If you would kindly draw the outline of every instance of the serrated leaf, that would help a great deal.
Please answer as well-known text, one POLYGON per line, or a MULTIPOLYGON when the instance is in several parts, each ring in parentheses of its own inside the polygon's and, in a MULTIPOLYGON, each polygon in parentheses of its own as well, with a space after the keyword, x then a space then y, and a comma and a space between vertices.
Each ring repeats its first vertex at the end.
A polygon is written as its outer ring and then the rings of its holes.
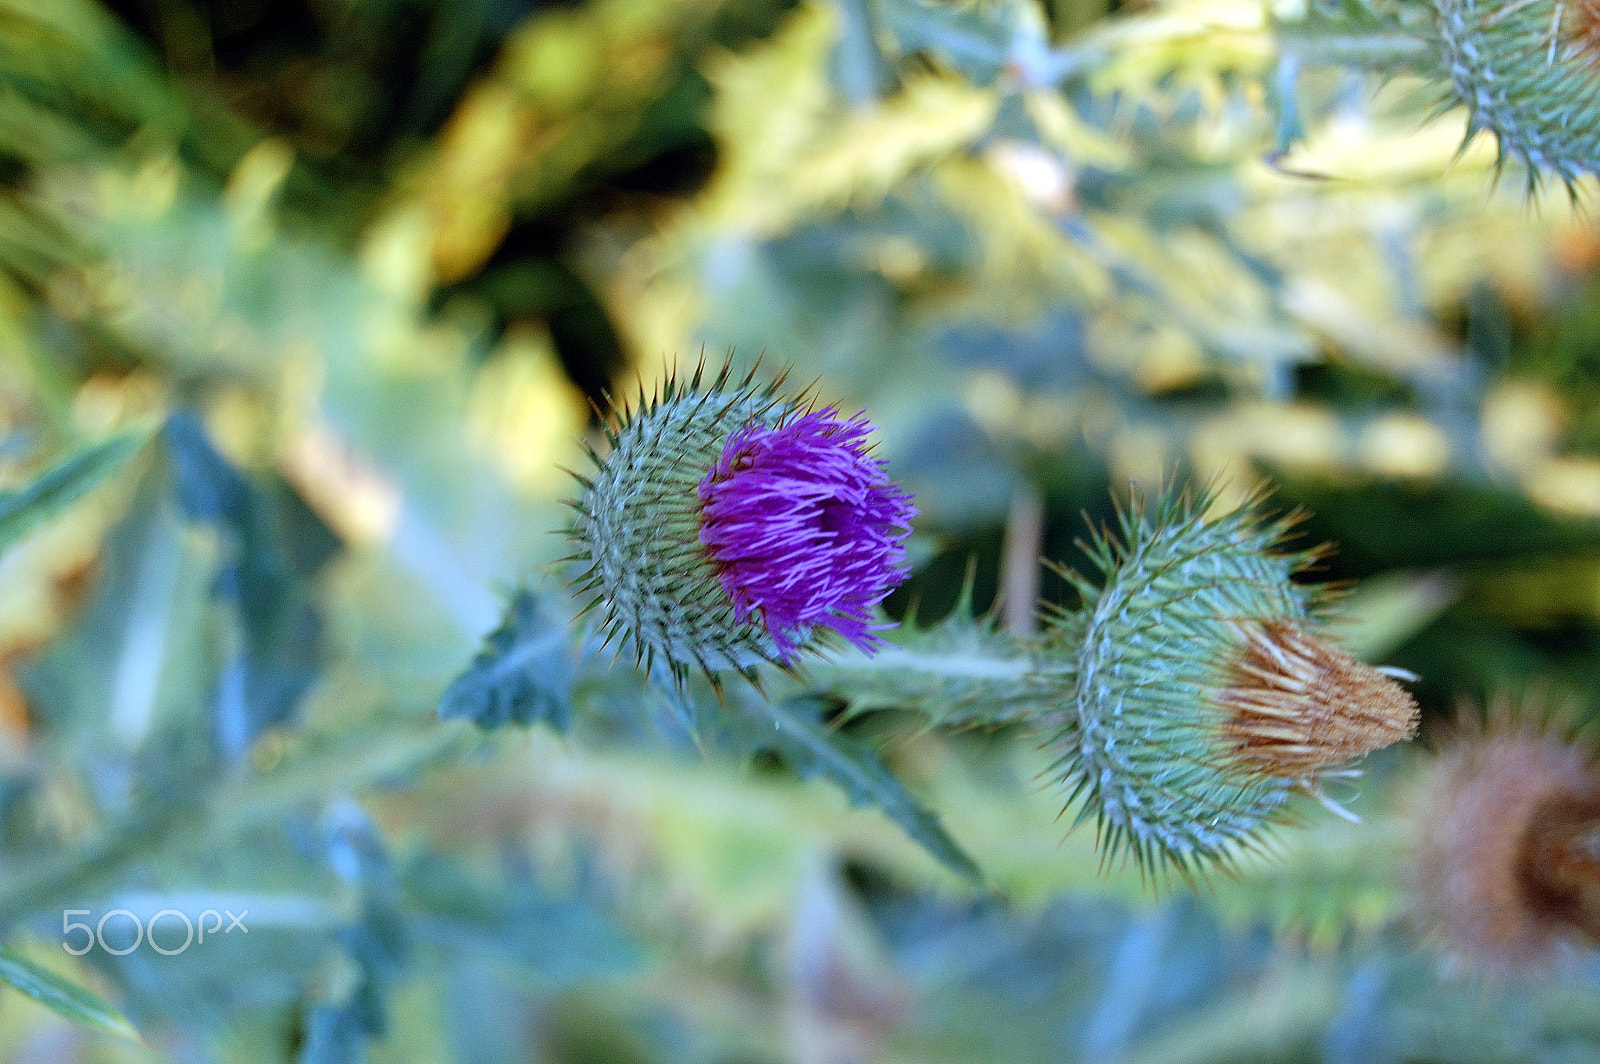
POLYGON ((713 714, 702 713, 702 724, 708 739, 747 754, 766 751, 778 754, 803 780, 822 776, 841 788, 852 806, 872 805, 879 808, 934 857, 959 876, 977 882, 983 878, 977 865, 945 830, 937 815, 920 803, 870 748, 850 735, 829 727, 824 718, 833 701, 816 696, 802 696, 766 703, 753 697, 731 702, 720 719, 720 734, 710 734, 714 725, 704 720, 713 714))
POLYGON ((90 991, 40 966, 5 948, 0 946, 0 980, 63 1017, 88 1028, 137 1042, 143 1041, 136 1029, 118 1010, 90 991))
POLYGON ((513 722, 527 726, 541 721, 564 733, 571 724, 571 694, 577 659, 568 625, 548 598, 524 588, 513 597, 502 624, 486 637, 483 647, 466 670, 451 683, 440 700, 437 714, 442 720, 465 718, 488 730, 513 722))
POLYGON ((308 583, 342 546, 338 540, 287 486, 274 477, 246 475, 216 449, 196 413, 181 409, 169 419, 161 435, 173 470, 175 496, 186 518, 212 526, 221 535, 226 550, 212 591, 230 615, 233 634, 212 698, 212 726, 217 744, 228 757, 239 758, 266 729, 291 720, 318 671, 323 621, 308 583))
POLYGON ((23 538, 45 521, 61 512, 83 497, 126 463, 141 448, 148 436, 144 431, 131 430, 76 449, 26 485, 0 494, 0 551, 5 550, 23 538))

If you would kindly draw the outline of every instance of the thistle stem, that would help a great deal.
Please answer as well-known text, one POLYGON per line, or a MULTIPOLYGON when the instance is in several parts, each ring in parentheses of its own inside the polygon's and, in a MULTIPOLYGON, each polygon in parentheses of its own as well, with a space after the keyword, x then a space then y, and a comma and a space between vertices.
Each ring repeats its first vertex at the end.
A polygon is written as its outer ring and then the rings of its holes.
POLYGON ((874 657, 856 655, 847 661, 833 664, 832 669, 860 673, 900 672, 944 679, 995 680, 1015 680, 1027 678, 1036 668, 1035 663, 1026 656, 1008 657, 991 657, 972 653, 952 654, 912 651, 888 645, 874 657))
POLYGON ((970 645, 946 650, 885 647, 874 657, 854 653, 839 660, 814 662, 806 668, 804 680, 809 690, 842 698, 857 712, 881 708, 902 708, 919 712, 936 724, 950 726, 998 724, 1049 713, 1059 701, 1054 684, 1060 670, 1039 667, 1041 663, 1012 646, 990 648, 970 645))
POLYGON ((1421 58, 1428 53, 1430 46, 1424 39, 1401 30, 1340 33, 1318 32, 1306 28, 1290 25, 1278 27, 1277 36, 1280 50, 1306 64, 1326 66, 1359 66, 1378 65, 1421 58))

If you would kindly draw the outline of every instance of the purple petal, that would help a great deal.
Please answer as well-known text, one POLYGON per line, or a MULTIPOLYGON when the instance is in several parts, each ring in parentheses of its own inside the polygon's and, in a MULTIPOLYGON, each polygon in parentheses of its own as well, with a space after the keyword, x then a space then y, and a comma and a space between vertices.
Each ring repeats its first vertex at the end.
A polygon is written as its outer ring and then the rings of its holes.
POLYGON ((703 518, 700 537, 719 569, 719 578, 741 621, 757 613, 787 662, 813 627, 826 626, 869 654, 883 645, 871 621, 873 610, 907 575, 904 545, 915 512, 910 496, 889 481, 882 462, 868 457, 865 441, 871 429, 863 413, 847 421, 830 407, 773 426, 753 424, 730 435, 719 460, 698 486, 703 518))

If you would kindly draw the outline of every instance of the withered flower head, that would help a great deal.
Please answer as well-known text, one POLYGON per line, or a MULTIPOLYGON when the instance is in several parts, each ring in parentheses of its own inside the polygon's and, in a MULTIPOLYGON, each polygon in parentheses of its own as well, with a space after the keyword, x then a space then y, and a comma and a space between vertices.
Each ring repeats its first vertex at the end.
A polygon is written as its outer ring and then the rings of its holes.
POLYGON ((1219 701, 1232 712, 1224 731, 1236 745, 1232 755, 1239 763, 1267 775, 1314 783, 1320 776, 1376 750, 1411 737, 1418 725, 1418 705, 1385 671, 1359 661, 1324 638, 1284 621, 1233 624, 1240 641, 1226 665, 1228 679, 1219 701))
POLYGON ((1129 853, 1146 872, 1195 874, 1262 845, 1265 826, 1285 818, 1289 795, 1304 790, 1346 817, 1321 791, 1325 778, 1352 771, 1351 763, 1369 751, 1409 737, 1416 727, 1417 707, 1385 671, 1361 664, 1320 635, 1316 588, 1294 578, 1318 558, 1318 551, 1285 551, 1281 544, 1295 518, 1266 519, 1252 503, 1213 519, 1211 495, 1169 490, 1148 503, 1137 494, 1114 530, 1103 530, 1087 548, 1103 579, 1096 583, 1068 572, 1084 601, 1083 609, 1053 617, 1047 643, 1072 655, 1055 742, 1069 804, 1081 800, 1078 822, 1095 818, 1108 860, 1129 853))
POLYGON ((1452 961, 1485 975, 1548 971, 1575 947, 1600 946, 1600 767, 1587 750, 1554 727, 1515 723, 1515 717, 1501 709, 1487 728, 1471 728, 1440 760, 1419 795, 1415 812, 1418 861, 1414 884, 1416 910, 1427 933, 1452 961))

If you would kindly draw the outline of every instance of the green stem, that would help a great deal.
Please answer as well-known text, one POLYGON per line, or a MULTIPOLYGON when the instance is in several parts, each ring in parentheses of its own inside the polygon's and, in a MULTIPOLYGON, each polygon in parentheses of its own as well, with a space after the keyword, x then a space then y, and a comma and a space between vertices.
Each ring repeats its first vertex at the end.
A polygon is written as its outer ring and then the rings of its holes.
POLYGON ((1066 672, 1065 667, 1050 668, 1003 637, 973 629, 962 633, 958 647, 886 647, 873 657, 854 653, 841 660, 808 664, 803 679, 809 690, 843 699, 854 713, 893 708, 917 711, 938 725, 998 724, 1047 714, 1066 672))
POLYGON ((1367 32, 1334 33, 1313 31, 1301 26, 1278 26, 1277 35, 1281 52, 1307 64, 1329 66, 1386 66, 1424 58, 1431 52, 1431 45, 1423 38, 1399 29, 1367 32))
POLYGON ((832 668, 858 673, 897 672, 932 678, 983 681, 1020 680, 1035 670, 1035 663, 1024 654, 1013 657, 993 657, 975 654, 948 654, 912 650, 888 645, 875 656, 856 655, 847 661, 836 664, 832 668))

